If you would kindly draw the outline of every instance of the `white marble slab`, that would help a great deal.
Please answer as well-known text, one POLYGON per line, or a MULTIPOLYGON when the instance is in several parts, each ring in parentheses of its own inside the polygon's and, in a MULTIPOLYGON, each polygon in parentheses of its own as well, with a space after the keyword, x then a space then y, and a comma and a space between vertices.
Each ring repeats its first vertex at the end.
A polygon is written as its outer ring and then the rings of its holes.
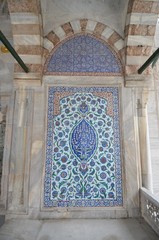
POLYGON ((44 49, 45 47, 48 51, 49 49, 49 53, 54 47, 54 44, 46 38, 44 38, 44 49))
POLYGON ((127 56, 126 59, 126 64, 129 65, 139 65, 139 66, 144 64, 148 58, 148 56, 127 56))
POLYGON ((59 40, 63 40, 65 38, 66 34, 64 30, 60 27, 59 27, 54 30, 54 31, 56 35, 61 39, 59 40))
POLYGON ((32 13, 10 13, 10 17, 11 17, 12 24, 39 24, 39 16, 32 13))
POLYGON ((145 46, 143 45, 149 46, 153 46, 154 44, 154 36, 146 36, 134 35, 136 36, 131 35, 128 37, 127 44, 129 46, 136 46, 140 45, 145 46))
POLYGON ((17 45, 40 45, 41 43, 41 36, 39 35, 14 35, 14 44, 17 45))
POLYGON ((75 20, 70 22, 72 27, 74 31, 74 33, 82 32, 81 31, 80 21, 79 20, 75 20))
MULTIPOLYGON (((42 59, 41 55, 31 55, 21 54, 19 55, 21 58, 25 63, 26 64, 41 64, 42 60, 42 59)), ((17 62, 16 59, 15 62, 17 62)))
POLYGON ((97 22, 89 20, 88 20, 86 28, 87 31, 93 32, 97 23, 97 22))
POLYGON ((114 31, 108 27, 102 32, 102 36, 106 38, 107 39, 112 35, 114 31))
POLYGON ((114 44, 117 49, 120 50, 124 47, 124 40, 120 39, 114 44))

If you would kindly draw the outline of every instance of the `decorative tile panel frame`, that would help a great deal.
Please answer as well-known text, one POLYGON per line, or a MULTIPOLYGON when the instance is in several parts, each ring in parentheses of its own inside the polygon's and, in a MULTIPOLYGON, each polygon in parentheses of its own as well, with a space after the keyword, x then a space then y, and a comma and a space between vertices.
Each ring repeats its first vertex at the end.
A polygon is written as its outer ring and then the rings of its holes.
POLYGON ((47 130, 46 153, 45 178, 44 185, 44 207, 114 207, 123 205, 122 180, 121 160, 119 114, 119 91, 117 87, 50 87, 48 93, 48 115, 47 130))

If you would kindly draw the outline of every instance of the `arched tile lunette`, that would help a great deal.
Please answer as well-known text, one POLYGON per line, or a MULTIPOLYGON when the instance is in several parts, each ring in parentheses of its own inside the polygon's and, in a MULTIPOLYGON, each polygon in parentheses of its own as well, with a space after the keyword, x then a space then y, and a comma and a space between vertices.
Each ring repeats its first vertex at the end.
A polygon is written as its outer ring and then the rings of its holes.
POLYGON ((55 46, 50 53, 48 58, 45 64, 44 70, 44 74, 49 75, 110 75, 114 76, 119 75, 123 75, 122 65, 118 54, 111 48, 110 44, 106 43, 103 39, 97 37, 89 33, 78 33, 68 37, 55 46))
POLYGON ((84 19, 80 19, 78 20, 74 20, 64 24, 53 30, 47 34, 44 39, 44 53, 43 58, 44 56, 44 61, 49 57, 50 53, 56 46, 58 44, 63 40, 75 34, 86 33, 92 34, 94 36, 100 39, 101 39, 111 46, 112 48, 117 54, 123 65, 125 61, 125 52, 124 41, 120 35, 106 25, 100 22, 93 21, 93 20, 84 19))

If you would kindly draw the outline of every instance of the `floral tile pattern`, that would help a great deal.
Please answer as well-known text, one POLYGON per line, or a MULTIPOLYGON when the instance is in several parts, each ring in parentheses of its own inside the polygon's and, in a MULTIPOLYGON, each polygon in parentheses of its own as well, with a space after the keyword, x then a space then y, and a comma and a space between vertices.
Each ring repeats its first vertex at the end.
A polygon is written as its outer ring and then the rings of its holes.
POLYGON ((48 112, 47 135, 46 158, 44 192, 44 207, 99 207, 122 206, 122 181, 121 164, 120 141, 119 112, 119 103, 118 88, 114 87, 90 87, 86 88, 80 87, 50 87, 48 95, 48 112))
POLYGON ((47 73, 53 73, 57 74, 62 73, 105 73, 118 74, 122 72, 120 64, 117 57, 103 41, 101 41, 93 36, 89 35, 75 35, 74 37, 67 40, 59 46, 55 50, 47 66, 47 73))

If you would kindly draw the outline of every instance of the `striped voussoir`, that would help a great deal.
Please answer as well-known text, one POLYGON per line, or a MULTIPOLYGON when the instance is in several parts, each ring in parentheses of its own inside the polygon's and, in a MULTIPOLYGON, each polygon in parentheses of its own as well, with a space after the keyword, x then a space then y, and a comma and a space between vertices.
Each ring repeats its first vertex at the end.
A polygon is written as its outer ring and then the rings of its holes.
POLYGON ((86 19, 78 19, 80 20, 76 20, 68 22, 62 25, 48 33, 46 37, 44 39, 44 55, 45 61, 50 55, 50 54, 56 45, 57 46, 63 40, 75 34, 89 33, 90 34, 94 35, 94 36, 103 40, 110 45, 117 54, 123 65, 125 58, 125 52, 124 41, 120 35, 106 25, 100 22, 98 22, 86 19))
POLYGON ((29 73, 25 73, 21 67, 16 61, 15 66, 15 79, 21 79, 19 80, 28 79, 31 77, 38 80, 41 80, 42 74, 42 54, 43 50, 42 43, 42 25, 40 8, 40 4, 38 0, 19 0, 21 1, 13 0, 8 0, 8 4, 11 20, 13 36, 14 43, 14 47, 20 57, 29 69, 29 73))
MULTIPOLYGON (((126 76, 130 76, 132 77, 138 74, 138 70, 145 62, 150 56, 151 55, 154 48, 154 38, 156 26, 159 10, 159 4, 158 0, 157 1, 139 0, 129 1, 129 2, 125 31, 126 47, 126 55, 125 72, 126 76)), ((142 75, 147 76, 151 75, 152 71, 152 67, 148 67, 142 74, 142 75)))

